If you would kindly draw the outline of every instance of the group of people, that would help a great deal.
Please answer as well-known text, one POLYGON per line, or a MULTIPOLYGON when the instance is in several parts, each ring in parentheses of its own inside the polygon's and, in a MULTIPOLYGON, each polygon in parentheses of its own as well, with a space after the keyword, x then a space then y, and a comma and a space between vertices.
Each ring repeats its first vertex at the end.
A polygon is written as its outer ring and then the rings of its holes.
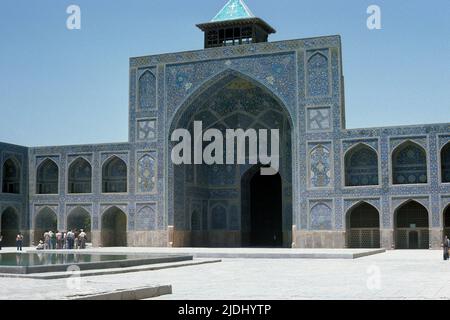
MULTIPOLYGON (((20 231, 16 236, 16 245, 17 251, 22 251, 23 241, 24 238, 20 231)), ((3 237, 0 233, 0 250, 2 250, 2 245, 3 237)))
POLYGON ((70 249, 86 249, 87 236, 86 232, 82 229, 78 230, 69 230, 68 232, 60 231, 54 232, 50 230, 46 231, 43 235, 43 240, 40 240, 36 248, 37 250, 70 249))

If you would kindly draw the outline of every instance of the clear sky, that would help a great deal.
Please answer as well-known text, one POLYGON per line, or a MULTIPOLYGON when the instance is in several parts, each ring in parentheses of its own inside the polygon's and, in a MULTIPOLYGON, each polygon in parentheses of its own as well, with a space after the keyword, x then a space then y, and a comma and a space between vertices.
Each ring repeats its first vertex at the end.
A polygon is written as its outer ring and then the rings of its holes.
MULTIPOLYGON (((31 146, 116 142, 125 142, 128 138, 128 75, 129 57, 152 54, 203 49, 203 35, 194 24, 211 20, 227 0, 0 0, 0 141, 31 146), (80 5, 82 14, 81 30, 69 31, 66 27, 66 8, 72 4, 80 5)), ((343 58, 346 89, 346 115, 348 128, 436 123, 450 122, 450 0, 270 0, 246 0, 247 4, 256 15, 264 19, 276 28, 278 33, 270 37, 272 41, 341 34, 343 42, 343 58), (382 12, 382 30, 371 31, 366 27, 367 7, 372 4, 380 5, 382 12)))

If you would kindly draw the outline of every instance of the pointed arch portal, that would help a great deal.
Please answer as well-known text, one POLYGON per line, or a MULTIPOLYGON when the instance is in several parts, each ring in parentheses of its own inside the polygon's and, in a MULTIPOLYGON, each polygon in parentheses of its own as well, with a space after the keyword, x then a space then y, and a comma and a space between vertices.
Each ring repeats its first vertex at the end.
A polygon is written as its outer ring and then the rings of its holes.
POLYGON ((350 248, 380 248, 380 216, 378 210, 370 204, 365 202, 361 202, 349 210, 346 217, 347 233, 347 246, 350 248))
POLYGON ((53 210, 48 207, 46 207, 39 211, 35 218, 34 239, 34 243, 37 244, 39 240, 43 240, 43 236, 46 231, 50 231, 57 232, 57 214, 53 210))
POLYGON ((54 161, 50 159, 46 159, 41 163, 37 169, 36 178, 37 176, 36 187, 36 194, 58 194, 59 174, 59 170, 58 166, 54 161))
POLYGON ((427 209, 421 204, 415 201, 409 201, 398 208, 395 212, 395 245, 396 249, 429 249, 429 218, 427 209))
MULTIPOLYGON (((187 129, 193 138, 194 121, 202 121, 203 130, 216 129, 225 137, 227 129, 259 130, 264 129, 268 130, 270 143, 270 129, 278 129, 280 134, 279 172, 273 176, 261 177, 258 170, 258 161, 251 163, 248 157, 250 145, 246 139, 246 164, 234 164, 192 165, 188 164, 174 165, 169 157, 176 143, 170 144, 168 161, 169 175, 169 224, 174 226, 173 246, 233 247, 250 246, 275 247, 280 246, 290 247, 292 243, 292 121, 288 111, 279 98, 263 85, 243 74, 229 70, 210 81, 191 96, 173 117, 169 134, 169 141, 175 129, 187 129)), ((212 141, 203 143, 203 151, 212 141)), ((269 145, 268 156, 272 152, 269 145)))
POLYGON ((101 223, 101 241, 102 247, 127 247, 127 215, 119 208, 114 206, 105 211, 102 216, 101 223))
POLYGON ((424 148, 412 141, 406 141, 395 149, 392 155, 392 168, 393 184, 403 185, 406 184, 426 184, 428 180, 427 171, 427 156, 424 148))
POLYGON ((345 186, 366 186, 377 185, 379 184, 378 169, 378 155, 372 148, 364 144, 360 144, 349 150, 345 156, 344 162, 345 164, 345 186))
POLYGON ((449 204, 444 211, 443 222, 444 220, 444 236, 448 236, 446 237, 450 238, 450 204, 449 204))
POLYGON ((0 233, 3 237, 2 245, 5 247, 11 246, 15 246, 15 242, 16 236, 20 230, 19 229, 19 217, 17 213, 13 208, 9 207, 3 211, 3 213, 0 212, 1 216, 0 225, 0 233))
POLYGON ((75 194, 83 194, 92 192, 92 167, 90 163, 85 159, 80 157, 73 162, 69 167, 68 180, 68 192, 75 194))
POLYGON ((441 179, 442 183, 450 183, 450 142, 449 142, 442 148, 441 153, 441 179))
POLYGON ((2 187, 3 193, 8 193, 17 194, 21 193, 20 188, 21 175, 20 166, 15 159, 9 159, 4 162, 3 167, 3 180, 2 187))
POLYGON ((92 240, 91 235, 91 215, 85 209, 81 207, 77 207, 71 211, 67 217, 67 230, 79 230, 83 229, 86 234, 87 234, 87 239, 89 243, 92 240))
POLYGON ((103 164, 102 171, 102 193, 127 193, 127 164, 123 160, 116 156, 112 156, 103 164))

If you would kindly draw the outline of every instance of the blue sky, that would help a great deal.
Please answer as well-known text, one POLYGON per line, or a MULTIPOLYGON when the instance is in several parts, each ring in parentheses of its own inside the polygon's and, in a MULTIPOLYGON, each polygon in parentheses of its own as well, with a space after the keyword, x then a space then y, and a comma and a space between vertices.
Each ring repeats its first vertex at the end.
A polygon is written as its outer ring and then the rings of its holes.
MULTIPOLYGON (((194 24, 209 21, 225 4, 226 0, 70 0, 0 0, 0 141, 31 146, 116 142, 128 141, 128 69, 129 57, 143 55, 201 49, 203 45, 203 36, 194 24), (80 5, 82 12, 82 29, 77 31, 66 30, 66 8, 72 4, 80 5)), ((254 14, 266 20, 279 31, 271 37, 271 41, 340 34, 343 42, 343 58, 346 89, 346 115, 348 128, 435 123, 450 122, 450 2, 446 0, 370 0, 276 0, 246 0, 254 14), (366 8, 372 4, 380 5, 382 12, 382 30, 371 31, 366 28, 366 8)))

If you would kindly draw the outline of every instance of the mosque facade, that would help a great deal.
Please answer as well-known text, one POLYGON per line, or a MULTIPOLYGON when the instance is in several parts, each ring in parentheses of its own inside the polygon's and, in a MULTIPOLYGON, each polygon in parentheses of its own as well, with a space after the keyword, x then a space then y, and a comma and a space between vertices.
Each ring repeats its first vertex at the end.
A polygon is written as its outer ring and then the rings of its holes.
POLYGON ((129 74, 129 142, 121 143, 67 146, 26 147, 0 143, 0 197, 1 231, 5 244, 14 245, 15 233, 22 231, 28 244, 37 243, 45 230, 86 229, 93 246, 204 247, 378 248, 397 249, 417 249, 440 248, 444 234, 450 235, 450 124, 346 129, 343 65, 340 35, 274 42, 267 41, 275 29, 252 13, 242 0, 230 0, 211 22, 197 25, 204 32, 205 48, 201 50, 130 58, 129 74), (228 129, 278 129, 280 134, 280 166, 278 175, 263 177, 258 174, 261 164, 211 165, 173 164, 171 135, 178 127, 192 131, 194 121, 202 121, 204 128, 214 128, 224 132, 228 129))

